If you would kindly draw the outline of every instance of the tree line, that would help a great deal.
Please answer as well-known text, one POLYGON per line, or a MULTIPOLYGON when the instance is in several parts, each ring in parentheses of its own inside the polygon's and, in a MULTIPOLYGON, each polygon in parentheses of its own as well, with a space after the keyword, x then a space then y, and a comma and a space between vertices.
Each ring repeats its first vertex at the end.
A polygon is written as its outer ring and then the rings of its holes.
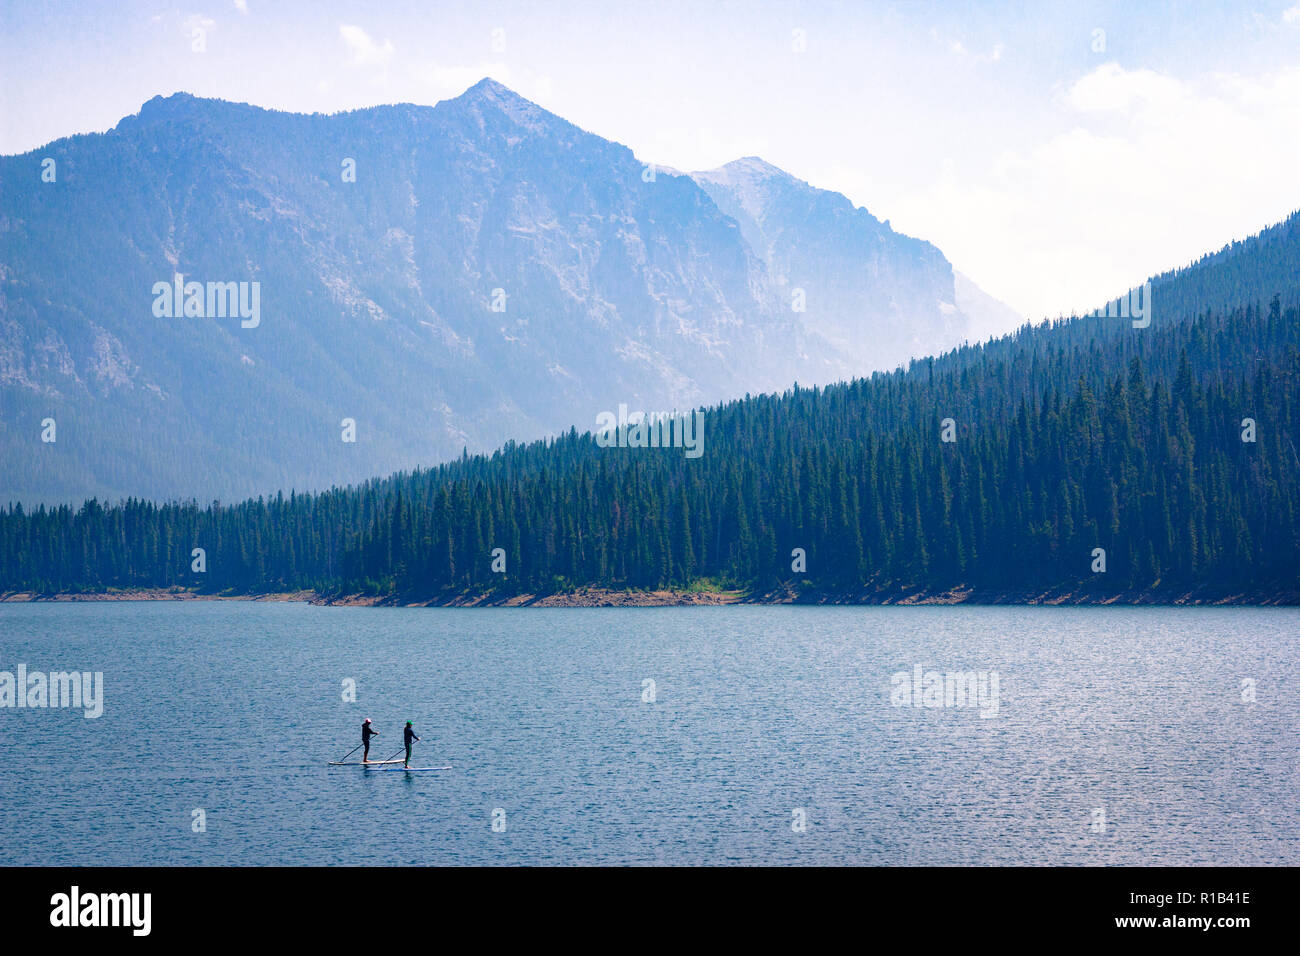
POLYGON ((1274 300, 1135 329, 1125 321, 1086 317, 1026 326, 1013 335, 844 384, 747 397, 705 410, 705 454, 692 461, 676 449, 599 448, 590 433, 563 435, 344 488, 224 503, 123 501, 27 510, 15 503, 0 511, 0 590, 49 592, 189 586, 212 592, 255 593, 305 589, 435 600, 463 592, 542 593, 587 586, 618 588, 735 587, 761 592, 788 586, 848 594, 962 587, 1013 592, 1066 588, 1099 594, 1131 589, 1295 597, 1300 557, 1297 403, 1300 399, 1300 313, 1274 300), (196 547, 203 550, 204 571, 194 571, 196 547))

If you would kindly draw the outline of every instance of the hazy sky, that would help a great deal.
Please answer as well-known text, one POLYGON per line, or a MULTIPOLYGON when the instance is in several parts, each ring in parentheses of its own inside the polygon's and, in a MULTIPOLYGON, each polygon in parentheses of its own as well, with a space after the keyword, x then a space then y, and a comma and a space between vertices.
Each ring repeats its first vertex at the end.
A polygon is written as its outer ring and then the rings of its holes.
POLYGON ((0 1, 0 153, 27 152, 65 134, 109 129, 152 96, 180 90, 287 110, 329 112, 389 102, 435 103, 489 75, 582 127, 630 146, 643 160, 689 170, 713 167, 743 155, 758 155, 815 185, 840 191, 899 230, 931 241, 986 290, 1032 318, 1088 309, 1148 276, 1257 231, 1300 207, 1300 0, 1215 3, 1024 3, 644 2, 315 2, 212 0, 179 6, 130 0, 116 4, 0 1))

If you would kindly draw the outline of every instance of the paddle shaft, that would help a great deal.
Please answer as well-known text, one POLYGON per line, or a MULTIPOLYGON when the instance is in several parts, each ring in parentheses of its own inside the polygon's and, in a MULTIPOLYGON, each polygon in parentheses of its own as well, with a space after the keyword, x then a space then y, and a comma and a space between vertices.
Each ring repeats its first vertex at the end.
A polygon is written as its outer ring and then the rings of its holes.
MULTIPOLYGON (((367 745, 368 741, 354 748, 342 757, 339 762, 346 761, 348 757, 355 753, 359 749, 367 745)), ((379 736, 378 732, 374 732, 371 736, 379 736)))
POLYGON ((355 753, 357 749, 361 749, 361 747, 365 745, 363 744, 354 748, 342 757, 339 762, 346 761, 348 757, 355 753))
MULTIPOLYGON (((390 760, 394 758, 400 754, 404 754, 406 750, 405 744, 403 747, 386 759, 390 760)), ((416 738, 412 741, 412 745, 420 739, 416 738)))

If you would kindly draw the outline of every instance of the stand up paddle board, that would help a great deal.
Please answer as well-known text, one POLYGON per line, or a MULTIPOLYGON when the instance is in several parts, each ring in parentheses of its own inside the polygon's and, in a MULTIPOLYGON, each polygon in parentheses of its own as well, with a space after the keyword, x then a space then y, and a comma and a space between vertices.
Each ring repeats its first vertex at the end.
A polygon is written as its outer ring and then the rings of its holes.
POLYGON ((425 772, 444 771, 452 769, 449 765, 442 767, 418 768, 386 767, 381 767, 377 768, 372 772, 403 772, 407 773, 418 772, 425 772))
POLYGON ((403 763, 400 758, 395 760, 357 762, 353 761, 341 762, 329 762, 328 766, 350 766, 354 765, 361 766, 372 766, 384 764, 394 764, 403 763))

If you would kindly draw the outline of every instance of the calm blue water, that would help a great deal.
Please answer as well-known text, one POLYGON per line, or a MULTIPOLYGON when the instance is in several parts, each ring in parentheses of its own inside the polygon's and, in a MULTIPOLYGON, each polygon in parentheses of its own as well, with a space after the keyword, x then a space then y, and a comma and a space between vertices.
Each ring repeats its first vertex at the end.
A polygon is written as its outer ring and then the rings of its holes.
POLYGON ((939 864, 1300 864, 1300 610, 1281 609, 820 608, 760 607, 526 610, 317 608, 304 604, 196 603, 0 604, 0 670, 102 670, 106 711, 94 721, 77 711, 0 709, 0 864, 939 864), (924 669, 998 671, 1000 709, 991 720, 971 708, 904 708, 891 705, 891 673, 924 669), (398 749, 402 722, 412 718, 421 737, 415 765, 453 765, 451 773, 409 775, 325 766, 354 746, 366 715, 381 730, 372 757, 398 749), (357 681, 359 703, 341 700, 345 678, 357 681), (206 811, 206 833, 191 832, 193 809, 206 811), (1255 680, 1256 702, 1242 701, 1242 679, 1255 680), (656 702, 642 702, 645 679, 655 680, 656 702), (805 811, 806 832, 792 830, 795 808, 805 811), (495 808, 505 810, 505 832, 491 828, 495 808), (1095 809, 1105 811, 1106 832, 1094 832, 1095 809))

